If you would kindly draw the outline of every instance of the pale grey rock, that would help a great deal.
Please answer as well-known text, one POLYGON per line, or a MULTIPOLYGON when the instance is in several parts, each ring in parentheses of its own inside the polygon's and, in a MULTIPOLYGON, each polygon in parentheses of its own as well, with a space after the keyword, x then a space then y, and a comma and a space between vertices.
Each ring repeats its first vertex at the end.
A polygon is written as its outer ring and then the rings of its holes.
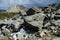
POLYGON ((7 28, 9 28, 10 31, 13 31, 13 29, 16 31, 18 31, 19 28, 20 28, 21 25, 22 24, 24 23, 23 19, 21 19, 21 16, 17 15, 12 18, 7 20, 7 19, 1 20, 0 24, 7 24, 5 26, 2 27, 3 30, 6 26, 8 24, 7 28), (12 30, 10 26, 13 26, 14 28, 13 29, 12 30), (16 20, 13 20, 13 18, 16 18, 16 20), (11 25, 11 24, 13 24, 11 25), (14 25, 14 26, 13 25, 14 25))
MULTIPOLYGON (((13 38, 13 40, 16 40, 19 39, 19 40, 52 40, 52 37, 53 37, 53 33, 55 36, 60 36, 60 19, 59 18, 60 17, 60 9, 58 9, 56 10, 56 8, 55 7, 53 8, 52 6, 48 6, 48 7, 46 7, 46 8, 45 7, 39 8, 39 7, 34 7, 29 9, 22 6, 19 6, 19 5, 15 5, 11 7, 8 10, 6 10, 6 12, 19 12, 21 15, 17 15, 10 19, 4 19, 4 20, 0 20, 0 24, 6 24, 5 26, 2 26, 2 29, 5 29, 2 32, 4 32, 6 36, 10 36, 10 34, 12 34, 12 38, 13 38), (44 21, 43 21, 45 17, 46 16, 46 21, 45 21, 45 24, 43 25, 44 21), (20 26, 23 26, 23 29, 19 29, 20 26), (28 33, 29 31, 32 31, 32 32, 30 32, 31 35, 28 35, 28 33), (42 29, 42 27, 47 27, 48 28, 42 29), (37 35, 36 37, 34 33, 36 33, 37 35), (21 30, 18 32, 18 29, 21 30), (46 15, 45 14, 44 12, 46 12, 46 15), (7 24, 9 25, 6 27, 7 24), (34 32, 32 35, 31 33, 34 32), (37 33, 36 32, 39 32, 39 34, 37 33), (24 30, 26 28, 27 30, 24 30), (55 10, 56 12, 54 12, 55 10), (38 28, 40 29, 38 30, 38 28), (51 32, 52 34, 50 34, 51 32), (13 33, 12 33, 13 30, 13 33), (36 31, 36 32, 33 31, 36 31), (13 28, 11 29, 11 28, 13 28), (30 28, 32 28, 30 29, 30 28), (21 32, 19 33, 19 32, 21 32), (44 9, 45 8, 45 9, 44 9), (43 9, 43 10, 42 10, 43 9), (31 13, 30 12, 31 12, 31 13), (30 13, 30 14, 29 13, 30 13), (48 13, 48 14, 47 13, 48 13), (55 18, 54 18, 55 17, 55 18), (26 27, 25 26, 26 26, 26 27), (11 32, 10 31, 11 31, 11 32), (28 31, 28 32, 27 32, 28 31)), ((53 38, 53 40, 59 40, 59 38, 58 37, 53 38)), ((1 36, 1 30, 0 30, 0 36, 1 36)), ((1 38, 1 37, 0 37, 1 38)))
POLYGON ((54 38, 52 39, 54 40, 60 40, 60 37, 56 37, 54 38))
POLYGON ((60 20, 56 20, 58 21, 51 22, 54 24, 60 26, 60 20))
POLYGON ((58 8, 57 13, 60 13, 60 9, 59 10, 58 8))
POLYGON ((30 34, 28 40, 38 40, 38 38, 33 34, 34 35, 30 34))
POLYGON ((23 10, 21 10, 21 15, 23 16, 28 14, 23 10))
POLYGON ((23 35, 22 33, 18 32, 17 33, 13 33, 11 34, 13 38, 13 40, 18 40, 16 39, 23 40, 27 40, 28 36, 29 35, 23 35))
POLYGON ((37 13, 39 14, 36 14, 29 16, 24 17, 25 21, 34 26, 36 26, 40 28, 38 29, 42 29, 43 25, 43 21, 45 16, 45 14, 41 13, 37 13))
POLYGON ((11 36, 11 33, 9 29, 5 28, 4 27, 3 32, 5 35, 5 36, 9 36, 7 37, 11 36))
POLYGON ((0 40, 11 40, 6 36, 2 36, 1 35, 0 40))
POLYGON ((45 24, 44 27, 47 27, 51 25, 51 23, 49 22, 45 24))
POLYGON ((21 25, 22 24, 24 23, 23 19, 19 18, 17 18, 14 23, 14 19, 12 23, 13 24, 14 24, 16 29, 18 29, 21 25))
POLYGON ((43 10, 38 7, 32 7, 33 10, 35 10, 35 12, 41 12, 43 10))

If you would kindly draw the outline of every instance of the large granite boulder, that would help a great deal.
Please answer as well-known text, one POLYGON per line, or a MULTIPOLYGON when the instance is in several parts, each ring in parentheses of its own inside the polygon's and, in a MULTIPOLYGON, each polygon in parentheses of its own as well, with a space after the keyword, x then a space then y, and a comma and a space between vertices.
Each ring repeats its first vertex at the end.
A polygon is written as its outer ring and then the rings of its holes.
POLYGON ((41 13, 37 13, 39 14, 36 14, 29 16, 24 17, 24 19, 25 21, 33 26, 35 26, 39 28, 39 30, 41 30, 43 26, 43 22, 45 15, 46 14, 41 13))

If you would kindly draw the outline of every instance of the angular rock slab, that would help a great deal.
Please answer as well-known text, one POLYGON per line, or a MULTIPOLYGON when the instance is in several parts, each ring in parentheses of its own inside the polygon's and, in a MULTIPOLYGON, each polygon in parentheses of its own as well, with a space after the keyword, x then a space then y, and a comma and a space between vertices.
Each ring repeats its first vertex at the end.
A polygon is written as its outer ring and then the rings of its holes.
POLYGON ((41 13, 37 13, 39 14, 36 14, 29 16, 24 17, 25 21, 34 26, 36 26, 40 29, 38 30, 41 30, 43 26, 43 21, 45 17, 45 14, 41 13))

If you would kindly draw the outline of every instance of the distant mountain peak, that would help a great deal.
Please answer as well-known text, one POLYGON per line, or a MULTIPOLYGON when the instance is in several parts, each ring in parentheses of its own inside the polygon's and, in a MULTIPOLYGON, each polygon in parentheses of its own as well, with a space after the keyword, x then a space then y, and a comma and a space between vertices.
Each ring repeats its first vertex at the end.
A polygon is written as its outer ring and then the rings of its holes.
POLYGON ((11 6, 5 11, 10 12, 20 12, 20 10, 24 10, 29 9, 21 5, 14 5, 12 6, 11 6))

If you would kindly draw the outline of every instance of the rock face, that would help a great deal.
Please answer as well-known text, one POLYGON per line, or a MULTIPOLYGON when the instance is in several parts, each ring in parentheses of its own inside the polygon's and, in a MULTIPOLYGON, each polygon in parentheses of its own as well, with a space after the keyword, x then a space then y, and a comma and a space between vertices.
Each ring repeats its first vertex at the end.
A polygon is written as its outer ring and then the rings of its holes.
POLYGON ((45 15, 46 14, 40 13, 36 14, 38 13, 35 14, 31 16, 28 16, 24 17, 25 21, 33 26, 35 26, 39 28, 39 30, 41 30, 43 26, 43 22, 45 15))
MULTIPOLYGON (((1 40, 3 39, 1 37, 4 37, 5 38, 6 35, 8 38, 5 39, 8 40, 12 39, 12 40, 55 40, 54 38, 56 37, 56 40, 58 40, 57 37, 60 36, 60 6, 59 5, 50 5, 48 7, 33 7, 33 8, 30 8, 28 9, 22 6, 18 6, 16 5, 16 6, 13 6, 8 9, 7 12, 15 12, 15 13, 18 12, 18 13, 21 13, 19 15, 17 15, 10 19, 0 20, 0 36, 1 36, 0 38, 1 38, 1 40)), ((60 38, 60 37, 59 37, 60 38)), ((4 39, 3 40, 4 40, 4 39)))

